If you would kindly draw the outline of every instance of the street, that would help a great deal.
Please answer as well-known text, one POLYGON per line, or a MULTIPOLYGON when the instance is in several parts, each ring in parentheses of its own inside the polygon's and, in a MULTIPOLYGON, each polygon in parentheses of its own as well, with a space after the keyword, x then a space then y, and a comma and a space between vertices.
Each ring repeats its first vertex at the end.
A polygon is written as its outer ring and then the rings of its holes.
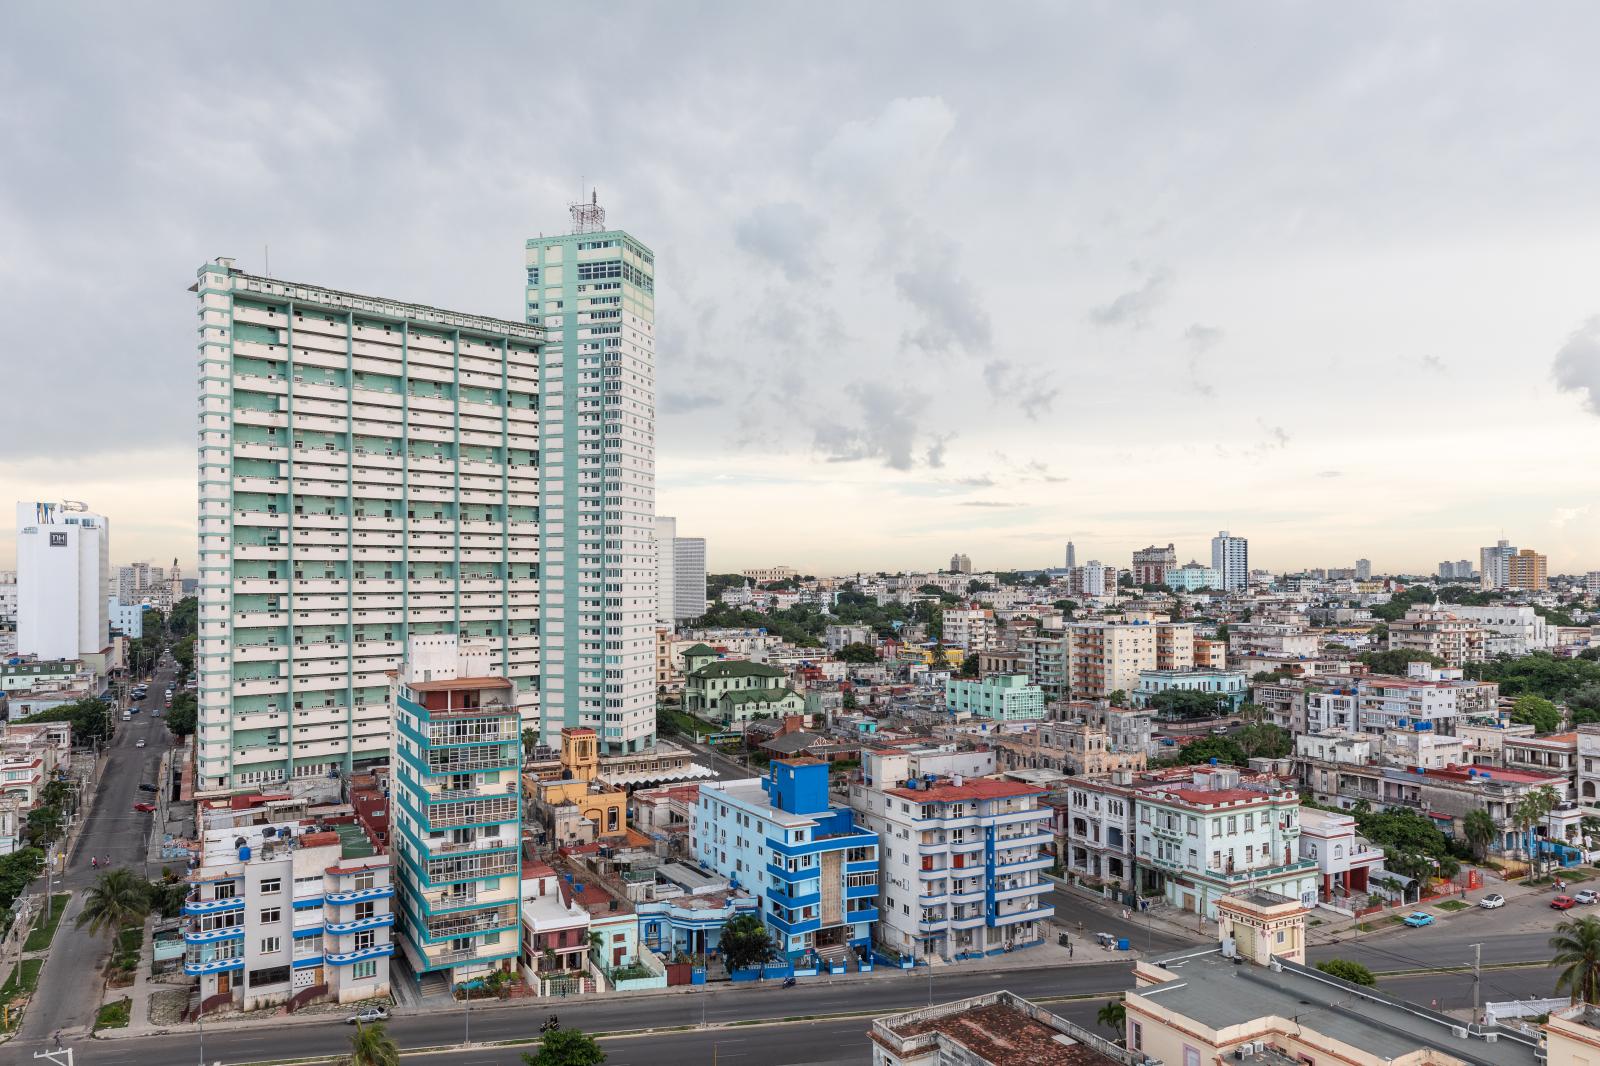
POLYGON ((162 705, 162 693, 176 670, 169 660, 154 676, 149 697, 140 703, 141 712, 123 723, 118 710, 113 712, 115 732, 99 773, 94 801, 81 815, 86 820, 54 890, 72 889, 74 895, 62 919, 35 994, 12 1046, 37 1049, 57 1030, 86 1030, 93 1022, 100 1000, 99 966, 108 948, 107 934, 95 938, 73 924, 83 902, 83 891, 93 884, 109 858, 111 866, 128 866, 143 874, 160 872, 145 870, 152 815, 133 811, 133 803, 154 799, 136 788, 140 782, 155 782, 162 754, 172 742, 163 720, 152 715, 151 710, 162 705), (99 868, 91 867, 91 856, 99 860, 99 868), (136 746, 140 738, 146 741, 144 749, 136 746))

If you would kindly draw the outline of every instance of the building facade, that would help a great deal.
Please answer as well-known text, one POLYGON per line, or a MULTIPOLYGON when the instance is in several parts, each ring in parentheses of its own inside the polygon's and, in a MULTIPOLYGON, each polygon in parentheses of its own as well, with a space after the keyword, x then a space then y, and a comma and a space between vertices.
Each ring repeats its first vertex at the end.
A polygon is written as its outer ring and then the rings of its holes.
POLYGON ((1217 572, 1219 579, 1219 588, 1225 591, 1234 591, 1246 588, 1249 582, 1248 542, 1246 538, 1234 536, 1224 530, 1211 540, 1211 569, 1217 572))
POLYGON ((387 760, 391 741, 388 683, 410 636, 458 634, 493 646, 496 672, 514 684, 516 705, 531 727, 539 725, 540 514, 560 509, 561 489, 539 477, 541 328, 250 275, 221 258, 201 268, 197 284, 201 362, 199 629, 195 646, 201 720, 196 739, 196 790, 203 795, 267 783, 311 790, 337 788, 337 775, 387 760))
POLYGON ((856 822, 852 809, 829 804, 828 765, 819 759, 773 760, 767 778, 702 784, 690 832, 696 858, 703 865, 756 895, 762 919, 771 929, 780 951, 792 959, 812 951, 836 954, 845 949, 870 947, 878 918, 879 835, 856 822))
POLYGON ((863 754, 864 783, 851 785, 851 803, 864 823, 883 840, 880 943, 902 954, 921 959, 933 954, 949 959, 974 958, 1040 942, 1053 907, 1043 901, 1052 888, 1039 874, 1051 866, 1050 810, 1038 803, 1045 790, 1018 781, 918 778, 899 783, 879 777, 877 758, 869 752, 863 754))
POLYGON ((53 503, 29 501, 16 503, 17 615, 17 653, 47 659, 70 659, 103 653, 109 643, 109 522, 104 516, 89 512, 83 504, 72 501, 53 503))
POLYGON ((1026 675, 990 675, 979 681, 949 680, 945 682, 946 708, 954 716, 966 715, 998 722, 1041 720, 1045 717, 1045 697, 1042 689, 1030 683, 1026 675))
POLYGON ((454 984, 499 970, 515 972, 518 958, 521 824, 521 724, 512 680, 489 674, 496 657, 491 645, 460 644, 454 636, 412 637, 405 664, 394 682, 393 808, 391 830, 400 891, 400 941, 413 974, 442 972, 454 984))
POLYGON ((554 743, 562 727, 593 727, 607 752, 640 751, 654 741, 654 627, 657 611, 655 497, 654 253, 627 232, 605 229, 604 211, 593 201, 572 205, 573 233, 526 241, 527 319, 545 333, 540 469, 542 500, 538 512, 541 558, 539 574, 542 726, 546 743, 554 743))
POLYGON ((1177 558, 1174 545, 1169 543, 1164 549, 1153 545, 1143 549, 1134 551, 1132 557, 1132 569, 1133 581, 1136 586, 1153 585, 1162 585, 1167 582, 1169 573, 1177 568, 1177 558))
POLYGON ((657 622, 669 626, 704 615, 707 609, 706 552, 704 538, 678 537, 675 517, 656 516, 656 544, 658 565, 657 584, 657 622))

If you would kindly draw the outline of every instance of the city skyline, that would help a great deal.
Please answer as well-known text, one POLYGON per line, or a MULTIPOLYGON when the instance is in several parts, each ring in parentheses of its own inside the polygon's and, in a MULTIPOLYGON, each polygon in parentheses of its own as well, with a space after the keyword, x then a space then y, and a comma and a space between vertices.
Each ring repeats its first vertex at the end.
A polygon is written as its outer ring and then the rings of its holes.
MULTIPOLYGON (((688 34, 669 13, 504 12, 493 41, 423 7, 399 31, 462 69, 447 91, 420 91, 352 10, 332 12, 311 41, 261 13, 230 13, 232 30, 259 42, 220 87, 187 64, 208 31, 171 13, 18 11, 16 36, 39 45, 12 56, 0 125, 35 163, 0 176, 1 271, 18 308, 13 351, 49 352, 20 374, 4 486, 15 500, 89 499, 117 524, 119 557, 196 565, 188 284, 195 262, 232 254, 244 269, 519 320, 522 235, 560 230, 551 210, 597 186, 601 202, 662 250, 657 506, 706 538, 712 572, 783 563, 818 572, 927 568, 961 550, 981 569, 1051 566, 1072 539, 1080 556, 1125 565, 1133 548, 1171 541, 1185 563, 1222 527, 1245 532, 1253 566, 1277 571, 1373 559, 1375 571, 1425 573, 1505 537, 1548 554, 1551 573, 1582 573, 1600 563, 1592 487, 1529 455, 1581 454, 1592 445, 1600 385, 1587 167, 1593 139, 1571 83, 1597 80, 1577 50, 1597 16, 1574 6, 1510 33, 1475 14, 1442 25, 1401 10, 1373 9, 1356 30, 1334 11, 1178 10, 1152 21, 1124 11, 1028 11, 1026 31, 971 23, 957 7, 883 5, 842 26, 783 12, 732 11, 688 34), (613 95, 528 99, 507 56, 618 17, 631 24, 615 41, 625 65, 653 72, 650 108, 613 95), (386 152, 419 130, 445 131, 449 146, 494 144, 501 160, 488 172, 449 150, 392 166, 386 152), (73 290, 82 263, 106 264, 86 305, 73 290), (1575 165, 1528 170, 1507 160, 1575 156, 1575 165), (1478 72, 1490 66, 1507 74, 1492 100, 1478 72), (57 337, 43 323, 72 319, 85 327, 57 337), (979 61, 1004 46, 1004 71, 979 61)), ((574 58, 542 59, 554 83, 583 81, 574 58)), ((15 557, 11 535, 0 538, 0 568, 15 557)))

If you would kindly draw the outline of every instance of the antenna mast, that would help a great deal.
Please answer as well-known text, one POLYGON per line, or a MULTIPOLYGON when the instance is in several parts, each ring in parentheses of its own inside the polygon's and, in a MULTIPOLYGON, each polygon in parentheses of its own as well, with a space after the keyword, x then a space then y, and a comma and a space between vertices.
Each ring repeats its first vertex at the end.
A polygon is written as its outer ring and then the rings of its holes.
POLYGON ((598 232, 605 230, 605 210, 597 202, 597 190, 591 190, 591 199, 588 203, 581 200, 568 204, 572 219, 572 234, 580 234, 598 232))

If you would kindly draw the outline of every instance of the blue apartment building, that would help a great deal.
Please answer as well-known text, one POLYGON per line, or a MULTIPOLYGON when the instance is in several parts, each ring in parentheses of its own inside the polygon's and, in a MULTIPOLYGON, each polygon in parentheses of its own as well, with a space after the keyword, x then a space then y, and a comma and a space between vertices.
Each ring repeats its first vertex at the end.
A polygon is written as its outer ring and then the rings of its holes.
POLYGON ((852 810, 829 804, 827 763, 816 759, 773 760, 767 778, 702 784, 692 823, 693 852, 700 864, 756 896, 758 910, 782 953, 792 960, 813 952, 825 958, 843 958, 851 948, 870 948, 878 913, 879 835, 856 824, 852 810))

